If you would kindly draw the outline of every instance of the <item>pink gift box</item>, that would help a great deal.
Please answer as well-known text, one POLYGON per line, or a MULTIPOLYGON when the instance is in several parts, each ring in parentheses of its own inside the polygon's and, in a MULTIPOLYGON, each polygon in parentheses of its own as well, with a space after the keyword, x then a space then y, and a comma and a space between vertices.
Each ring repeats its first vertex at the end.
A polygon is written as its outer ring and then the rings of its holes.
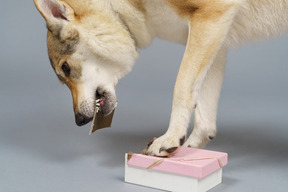
MULTIPOLYGON (((177 151, 172 157, 168 158, 151 168, 153 170, 161 171, 166 172, 188 176, 199 178, 203 178, 226 165, 227 163, 228 157, 227 153, 198 149, 185 147, 181 147, 177 151)), ((133 154, 131 158, 127 163, 130 166, 135 166, 139 167, 146 168, 162 158, 152 156, 148 156, 140 154, 133 154)))
POLYGON ((180 147, 171 157, 165 158, 150 156, 139 154, 132 154, 127 161, 128 156, 126 153, 125 177, 125 181, 131 183, 165 190, 169 191, 190 192, 194 191, 201 192, 207 191, 222 182, 222 168, 227 165, 228 157, 227 153, 211 151, 207 150, 183 147, 180 147))

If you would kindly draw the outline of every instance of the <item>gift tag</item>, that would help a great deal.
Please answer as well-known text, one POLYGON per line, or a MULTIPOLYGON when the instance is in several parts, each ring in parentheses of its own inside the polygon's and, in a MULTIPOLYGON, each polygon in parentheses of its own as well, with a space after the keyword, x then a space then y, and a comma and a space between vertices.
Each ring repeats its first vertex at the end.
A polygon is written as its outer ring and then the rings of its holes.
POLYGON ((101 111, 101 106, 96 104, 96 108, 93 119, 91 126, 89 135, 90 135, 95 132, 95 131, 103 128, 107 128, 111 127, 113 117, 115 109, 111 112, 108 116, 104 117, 101 111))

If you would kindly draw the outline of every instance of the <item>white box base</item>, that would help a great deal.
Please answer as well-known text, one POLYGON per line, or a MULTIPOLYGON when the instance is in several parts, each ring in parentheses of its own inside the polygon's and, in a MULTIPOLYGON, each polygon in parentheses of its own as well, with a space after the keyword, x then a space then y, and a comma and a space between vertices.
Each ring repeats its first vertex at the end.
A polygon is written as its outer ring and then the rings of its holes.
POLYGON ((209 190, 222 182, 222 169, 220 169, 211 174, 206 177, 201 179, 197 178, 179 175, 159 171, 149 170, 143 168, 131 166, 127 166, 127 153, 125 156, 125 182, 159 189, 168 191, 179 192, 205 192, 209 190))

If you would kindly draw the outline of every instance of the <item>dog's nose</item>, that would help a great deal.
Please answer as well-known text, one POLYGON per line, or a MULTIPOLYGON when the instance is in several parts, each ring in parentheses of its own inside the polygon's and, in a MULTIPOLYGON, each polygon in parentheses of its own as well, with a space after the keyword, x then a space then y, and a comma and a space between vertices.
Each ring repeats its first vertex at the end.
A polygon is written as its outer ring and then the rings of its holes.
POLYGON ((75 116, 75 120, 77 125, 80 126, 87 124, 87 123, 91 120, 80 113, 77 113, 75 116))

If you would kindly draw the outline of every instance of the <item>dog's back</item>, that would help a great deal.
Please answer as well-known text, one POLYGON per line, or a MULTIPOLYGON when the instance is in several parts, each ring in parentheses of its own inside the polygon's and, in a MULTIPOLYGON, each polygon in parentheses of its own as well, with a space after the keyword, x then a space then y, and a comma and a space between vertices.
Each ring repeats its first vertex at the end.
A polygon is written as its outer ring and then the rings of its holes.
POLYGON ((242 44, 243 42, 257 40, 268 39, 269 37, 276 36, 280 35, 284 33, 288 30, 288 0, 246 0, 243 1, 231 27, 230 33, 228 35, 227 39, 227 43, 235 45, 236 44, 242 44))
MULTIPOLYGON (((230 29, 230 32, 227 34, 226 43, 233 46, 249 41, 268 39, 270 37, 281 35, 288 30, 288 0, 239 0, 239 6, 230 29)), ((152 26, 156 36, 162 39, 179 43, 186 44, 188 33, 188 25, 185 19, 174 10, 171 6, 171 0, 159 0, 157 1, 151 0, 144 1, 146 19, 150 26, 152 26)))

